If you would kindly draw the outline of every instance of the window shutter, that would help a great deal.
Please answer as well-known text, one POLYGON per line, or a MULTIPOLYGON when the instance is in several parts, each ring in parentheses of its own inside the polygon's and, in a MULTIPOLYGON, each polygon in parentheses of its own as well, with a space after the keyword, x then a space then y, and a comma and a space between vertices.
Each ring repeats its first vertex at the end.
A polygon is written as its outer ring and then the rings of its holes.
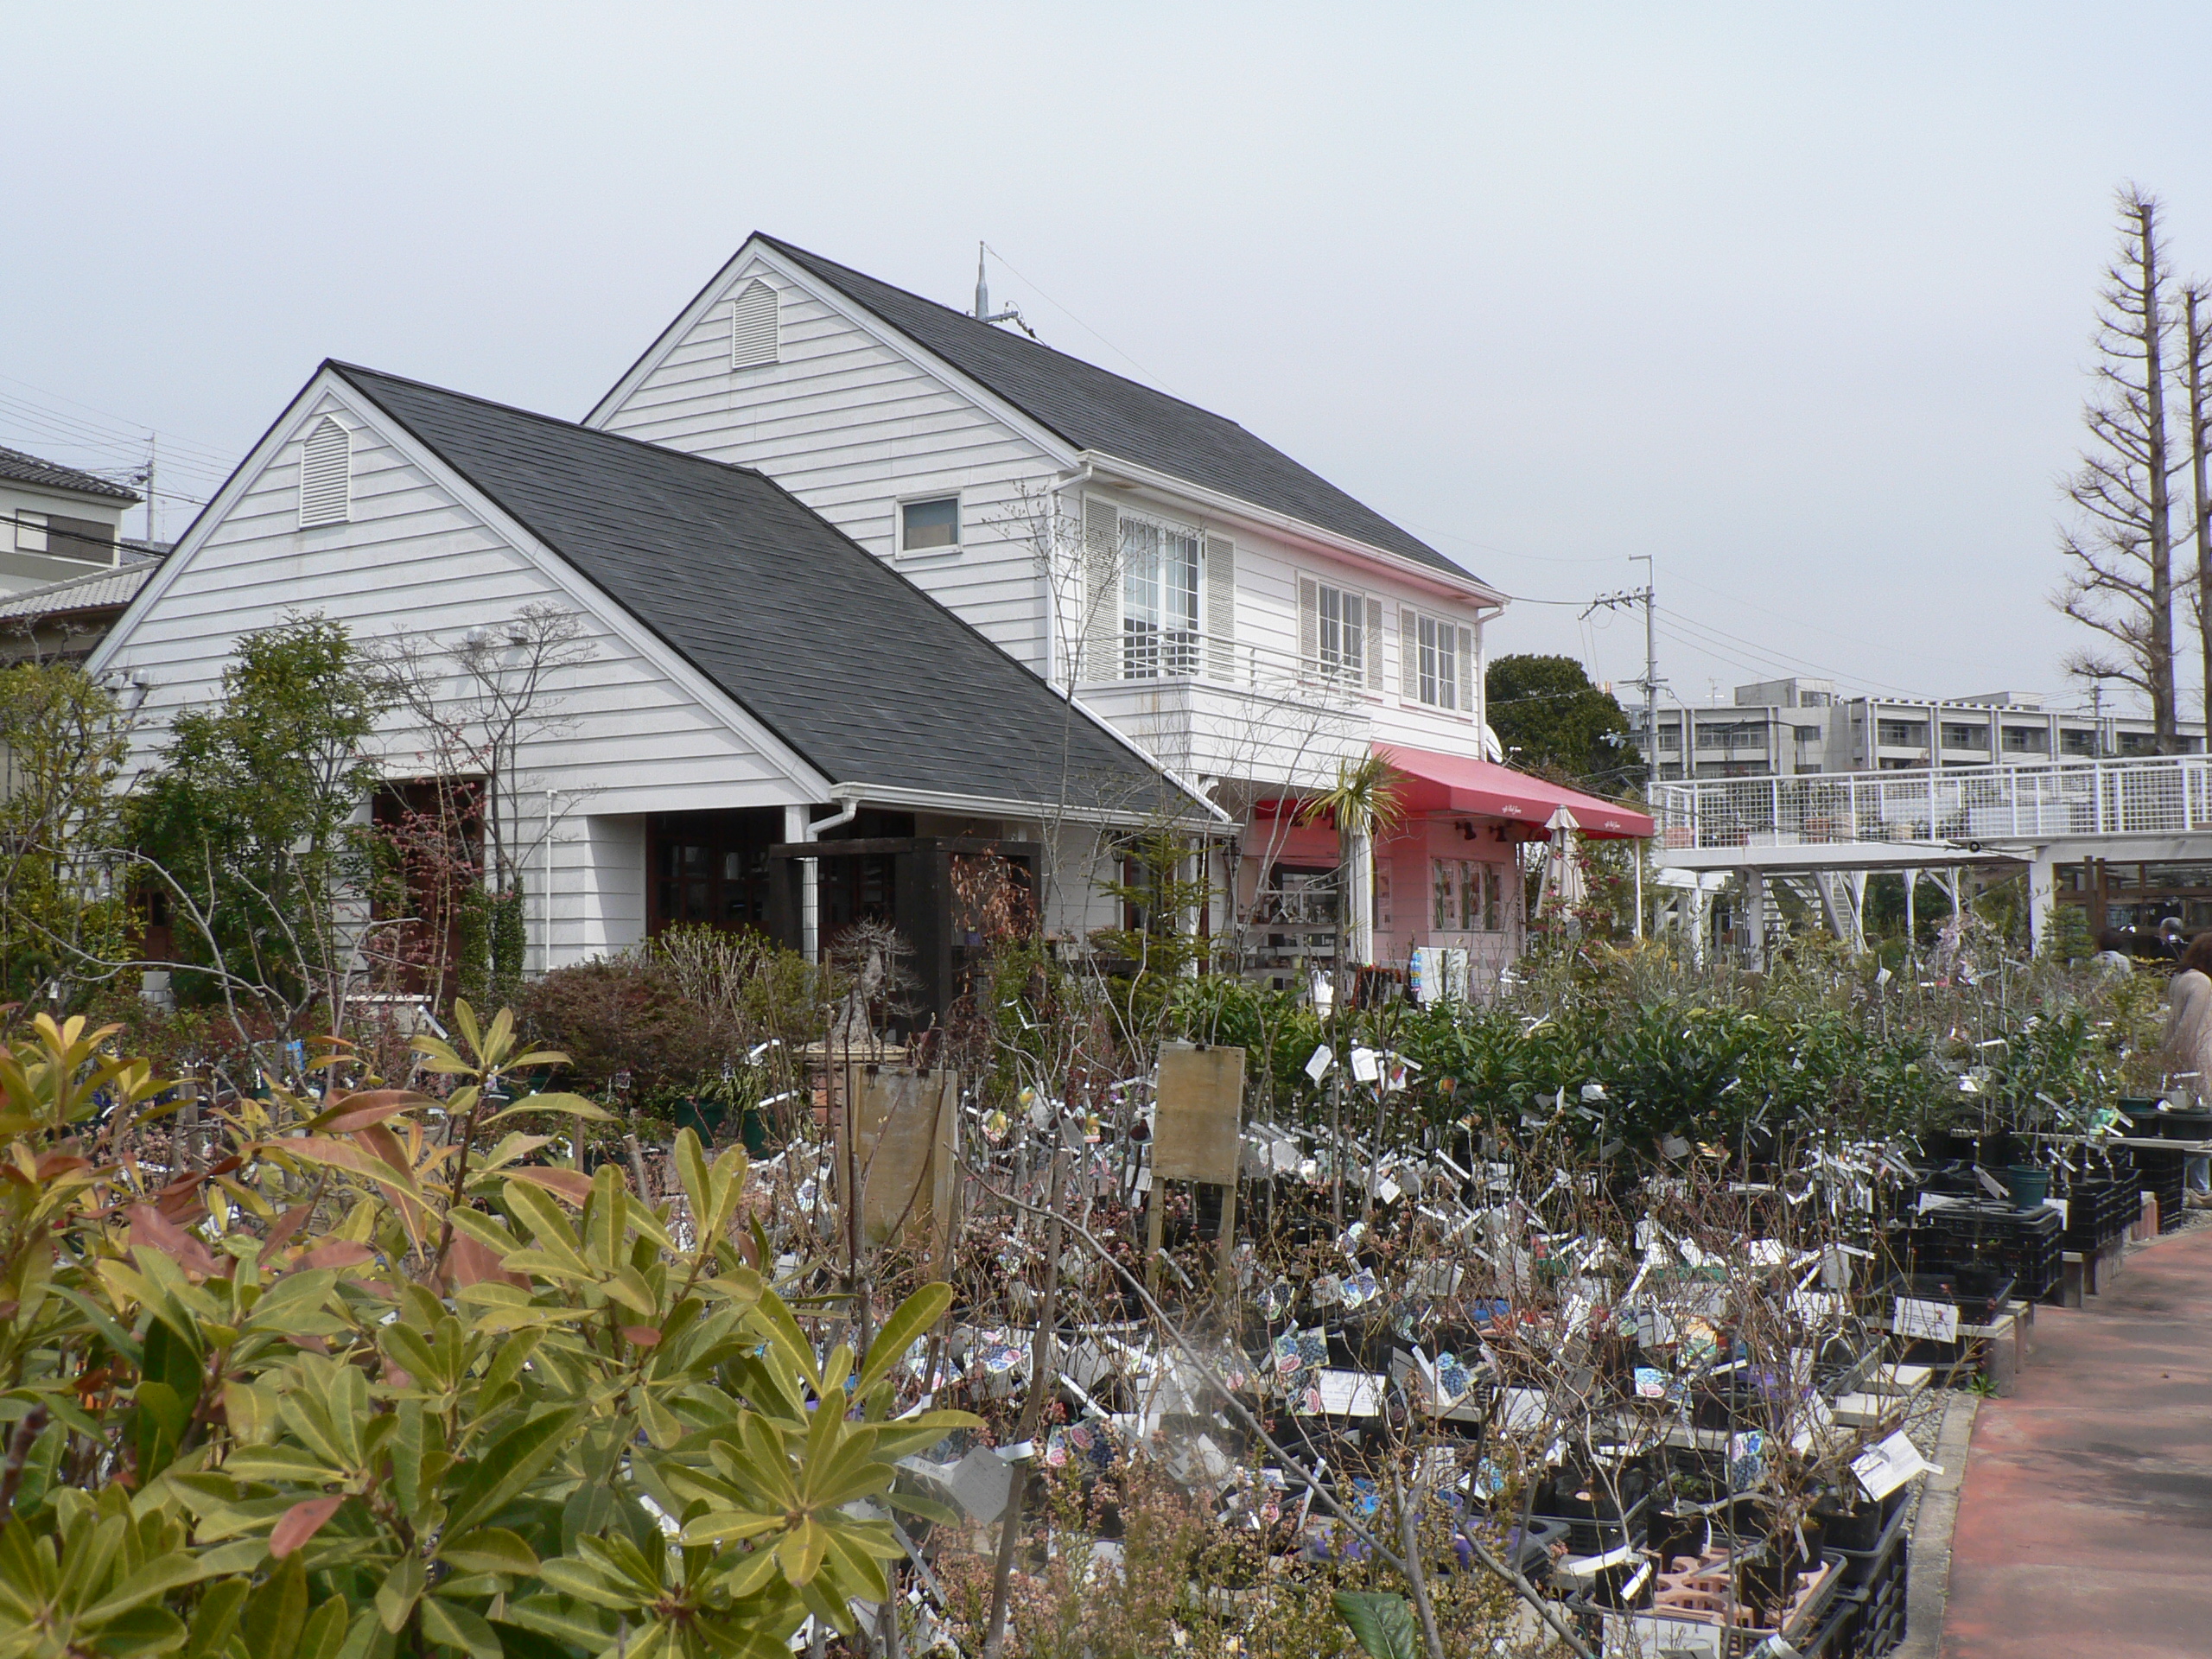
POLYGON ((1097 683, 1119 679, 1122 601, 1119 582, 1120 536, 1117 511, 1111 504, 1086 496, 1084 512, 1085 570, 1082 661, 1077 677, 1077 683, 1097 683))
POLYGON ((1459 712, 1471 715, 1476 713, 1472 629, 1462 626, 1458 631, 1458 705, 1459 712))
POLYGON ((299 518, 302 527, 347 522, 350 518, 350 432, 327 415, 320 421, 305 442, 301 472, 299 518))
POLYGON ((1366 600, 1366 625, 1363 639, 1367 686, 1379 694, 1383 690, 1383 607, 1381 601, 1370 597, 1366 600))
POLYGON ((1208 636, 1207 661, 1213 678, 1231 683, 1236 678, 1234 646, 1235 600, 1234 544, 1227 538, 1207 536, 1204 550, 1205 597, 1205 626, 1208 636))
POLYGON ((1420 699, 1420 661, 1418 626, 1414 613, 1408 607, 1400 605, 1401 690, 1403 701, 1416 703, 1420 699))
POLYGON ((1300 664, 1306 670, 1318 670, 1319 664, 1318 583, 1313 580, 1301 577, 1299 581, 1299 616, 1300 664))
POLYGON ((732 301, 732 368, 738 369, 779 362, 779 297, 776 290, 765 282, 755 278, 732 301))

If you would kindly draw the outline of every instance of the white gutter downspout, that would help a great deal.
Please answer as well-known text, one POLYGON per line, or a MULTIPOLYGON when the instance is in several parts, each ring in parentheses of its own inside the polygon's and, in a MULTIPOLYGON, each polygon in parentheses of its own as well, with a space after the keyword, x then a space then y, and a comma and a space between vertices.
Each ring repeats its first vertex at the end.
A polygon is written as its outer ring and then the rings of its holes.
MULTIPOLYGON (((820 959, 818 858, 804 857, 800 860, 802 878, 801 913, 802 952, 807 961, 817 963, 820 959)), ((858 798, 846 797, 843 810, 826 819, 804 823, 799 839, 810 843, 818 840, 823 833, 851 823, 861 810, 858 798)))

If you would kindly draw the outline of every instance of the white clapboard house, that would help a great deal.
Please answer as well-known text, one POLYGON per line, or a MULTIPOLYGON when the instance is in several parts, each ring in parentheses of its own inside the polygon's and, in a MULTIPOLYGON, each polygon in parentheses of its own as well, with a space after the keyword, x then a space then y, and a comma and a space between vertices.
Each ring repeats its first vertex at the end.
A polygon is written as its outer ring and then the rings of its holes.
POLYGON ((1513 854, 1566 804, 1591 835, 1649 835, 1649 819, 1500 766, 1483 713, 1484 626, 1506 602, 1500 592, 1230 420, 765 235, 753 235, 589 413, 589 426, 760 470, 893 569, 964 617, 1013 658, 1116 727, 1231 814, 1235 825, 1215 846, 1211 927, 1236 925, 1248 963, 1282 967, 1335 942, 1296 924, 1342 919, 1357 959, 1402 963, 1421 944, 1467 949, 1481 983, 1518 951, 1523 920, 1513 854), (1362 868, 1340 875, 1337 836, 1297 813, 1302 797, 1370 749, 1386 752, 1403 777, 1409 819, 1362 868))
MULTIPOLYGON (((294 615, 321 613, 371 642, 405 637, 423 646, 501 635, 531 606, 576 617, 587 656, 558 672, 539 707, 560 719, 532 728, 509 781, 516 810, 538 826, 524 882, 532 969, 619 950, 677 920, 758 928, 808 947, 848 921, 872 917, 896 924, 914 944, 921 1004, 940 1011, 955 990, 967 936, 957 891, 963 861, 998 852, 1041 879, 1062 931, 1086 926, 1113 837, 1155 823, 1219 833, 1227 821, 1123 737, 761 471, 347 365, 327 362, 285 410, 130 605, 90 662, 137 706, 142 765, 177 711, 212 701, 239 638, 294 615)), ((396 789, 422 777, 427 748, 397 713, 380 734, 383 770, 396 789)))

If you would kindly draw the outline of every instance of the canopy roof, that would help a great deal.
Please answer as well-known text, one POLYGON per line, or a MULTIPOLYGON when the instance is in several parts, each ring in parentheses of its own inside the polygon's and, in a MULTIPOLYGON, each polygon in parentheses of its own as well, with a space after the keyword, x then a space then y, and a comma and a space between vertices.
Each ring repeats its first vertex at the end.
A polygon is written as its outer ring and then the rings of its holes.
POLYGON ((1649 837, 1656 827, 1651 816, 1487 760, 1378 742, 1374 749, 1403 776, 1399 795, 1403 807, 1410 812, 1457 811, 1517 821, 1541 830, 1561 805, 1570 810, 1581 834, 1596 838, 1649 837))

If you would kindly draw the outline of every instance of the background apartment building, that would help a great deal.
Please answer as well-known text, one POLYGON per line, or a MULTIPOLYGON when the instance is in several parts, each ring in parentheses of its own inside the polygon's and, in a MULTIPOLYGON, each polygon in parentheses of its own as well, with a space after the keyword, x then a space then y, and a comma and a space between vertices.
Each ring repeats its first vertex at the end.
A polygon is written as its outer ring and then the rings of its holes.
MULTIPOLYGON (((2149 716, 2118 712, 2045 709, 2039 695, 2001 691, 1946 700, 1838 696, 1833 681, 1793 677, 1737 687, 1732 703, 1659 708, 1656 743, 1640 732, 1640 739, 1663 780, 2017 764, 2156 753, 2156 734, 2149 716)), ((2189 753, 2204 751, 2203 722, 2183 721, 2183 747, 2189 753)), ((1639 731, 1644 721, 1642 708, 1627 711, 1639 731)))

